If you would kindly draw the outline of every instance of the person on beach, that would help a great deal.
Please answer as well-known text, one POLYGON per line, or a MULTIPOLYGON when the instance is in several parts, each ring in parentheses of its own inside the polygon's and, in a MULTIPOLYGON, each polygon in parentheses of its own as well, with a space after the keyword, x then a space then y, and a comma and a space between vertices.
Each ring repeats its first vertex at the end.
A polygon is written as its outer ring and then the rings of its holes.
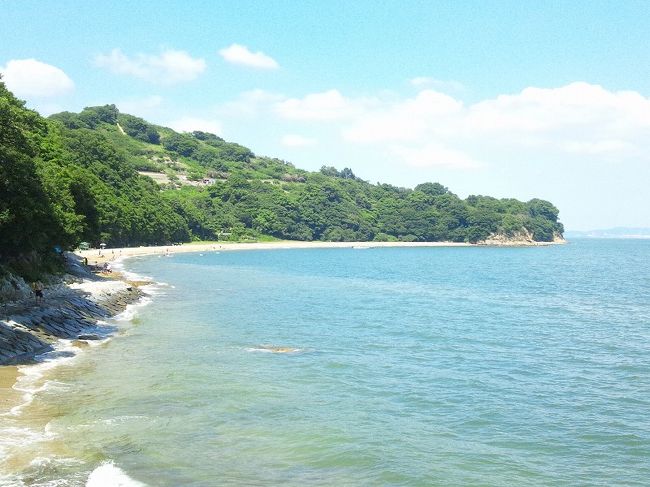
POLYGON ((43 296, 43 291, 44 287, 40 280, 38 280, 32 284, 32 288, 34 293, 36 303, 39 304, 42 302, 43 296))

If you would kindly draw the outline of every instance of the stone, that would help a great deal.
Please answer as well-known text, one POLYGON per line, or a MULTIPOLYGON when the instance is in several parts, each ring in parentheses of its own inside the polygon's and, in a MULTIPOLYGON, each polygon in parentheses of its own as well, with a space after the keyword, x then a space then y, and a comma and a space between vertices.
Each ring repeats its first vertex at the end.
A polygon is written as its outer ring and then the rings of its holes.
POLYGON ((90 340, 88 341, 95 340, 100 340, 103 338, 99 336, 94 334, 81 334, 76 337, 80 340, 90 340))

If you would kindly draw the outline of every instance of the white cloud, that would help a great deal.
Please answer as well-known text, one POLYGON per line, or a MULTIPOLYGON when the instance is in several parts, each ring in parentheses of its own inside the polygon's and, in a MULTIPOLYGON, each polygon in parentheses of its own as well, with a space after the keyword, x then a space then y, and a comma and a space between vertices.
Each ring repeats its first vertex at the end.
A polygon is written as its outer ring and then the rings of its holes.
POLYGON ((117 102, 116 104, 120 112, 141 116, 147 115, 152 113, 163 104, 163 97, 156 95, 152 95, 144 98, 133 98, 117 102))
MULTIPOLYGON (((463 107, 462 103, 447 95, 431 90, 423 90, 414 98, 399 101, 395 103, 384 104, 380 109, 365 113, 348 128, 343 132, 344 138, 350 141, 366 143, 393 140, 401 141, 406 140, 416 140, 431 132, 440 120, 449 119, 460 113, 463 107)), ((447 125, 440 125, 438 131, 443 131, 447 125)))
POLYGON ((297 120, 314 120, 319 121, 335 120, 347 118, 361 111, 363 100, 356 101, 347 99, 337 90, 332 89, 324 92, 309 94, 302 98, 293 98, 278 102, 275 106, 276 112, 283 118, 297 120))
POLYGON ((182 117, 182 118, 169 122, 165 125, 179 132, 183 132, 202 131, 211 133, 217 135, 222 135, 222 125, 220 121, 193 117, 182 117))
POLYGON ((64 71, 59 68, 49 64, 44 63, 34 59, 22 59, 18 60, 9 60, 5 66, 0 66, 0 71, 2 74, 2 79, 10 90, 18 97, 30 97, 43 98, 63 95, 70 92, 74 89, 74 84, 64 71))
POLYGON ((502 95, 467 106, 450 96, 428 89, 421 90, 414 98, 385 101, 359 114, 341 128, 342 137, 349 142, 386 147, 390 143, 401 143, 393 152, 403 158, 409 156, 418 161, 418 165, 434 164, 443 159, 454 161, 457 167, 471 167, 468 160, 440 151, 442 146, 463 154, 496 151, 520 152, 523 161, 531 148, 549 155, 561 153, 577 156, 607 156, 639 153, 650 148, 650 99, 631 91, 611 92, 600 86, 577 82, 553 89, 529 87, 516 94, 502 95))
POLYGON ((261 69, 278 69, 279 65, 276 60, 260 51, 254 52, 250 51, 246 46, 234 43, 228 47, 220 50, 219 54, 229 63, 251 67, 261 69))
POLYGON ((611 92, 598 85, 593 85, 582 82, 577 82, 558 88, 550 89, 530 87, 515 95, 501 95, 494 99, 481 102, 473 106, 467 120, 469 127, 481 131, 494 131, 513 130, 517 132, 529 132, 546 133, 561 130, 586 128, 601 131, 615 131, 622 127, 626 133, 632 127, 650 127, 650 99, 645 98, 638 93, 629 91, 611 92))
POLYGON ((435 79, 428 77, 416 77, 409 80, 410 84, 417 87, 425 86, 430 84, 435 79))
POLYGON ((461 83, 457 81, 449 80, 445 81, 430 77, 418 76, 409 80, 409 84, 417 88, 431 87, 444 92, 461 92, 465 90, 465 86, 461 83))
MULTIPOLYGON (((631 91, 610 91, 598 85, 577 82, 555 88, 528 87, 518 93, 501 95, 471 104, 464 104, 460 99, 429 88, 420 89, 414 96, 402 97, 390 91, 381 91, 372 96, 350 97, 335 89, 292 98, 259 90, 243 93, 237 100, 226 105, 235 112, 252 114, 268 123, 278 125, 284 134, 300 134, 306 123, 317 123, 324 136, 337 142, 336 148, 344 154, 364 154, 376 161, 386 161, 389 155, 398 166, 471 169, 492 166, 540 164, 546 161, 581 161, 587 164, 600 160, 609 162, 650 161, 650 99, 631 91)), ((280 140, 286 146, 308 146, 303 140, 286 136, 280 140)), ((318 158, 326 157, 336 149, 320 144, 318 158)))
POLYGON ((302 147, 314 145, 318 142, 315 139, 306 137, 296 134, 287 134, 282 137, 281 142, 283 146, 290 147, 302 147))
POLYGON ((463 152, 434 143, 430 143, 420 147, 398 146, 391 146, 390 152, 401 160, 405 165, 417 168, 421 168, 442 167, 460 169, 474 169, 482 166, 482 164, 463 152))
POLYGON ((113 49, 110 53, 97 55, 95 59, 95 66, 109 69, 112 73, 127 75, 146 80, 150 82, 169 85, 194 80, 205 71, 206 65, 205 60, 191 57, 187 52, 179 50, 166 50, 158 55, 143 54, 141 53, 131 57, 125 54, 119 49, 113 49))
POLYGON ((277 94, 260 89, 256 89, 241 93, 238 98, 225 103, 217 108, 218 113, 222 114, 229 117, 256 117, 262 112, 267 110, 274 104, 285 99, 283 95, 277 94))
POLYGON ((600 140, 598 141, 570 141, 564 144, 564 148, 568 152, 579 154, 597 155, 610 153, 627 153, 633 151, 633 146, 628 142, 617 140, 600 140))

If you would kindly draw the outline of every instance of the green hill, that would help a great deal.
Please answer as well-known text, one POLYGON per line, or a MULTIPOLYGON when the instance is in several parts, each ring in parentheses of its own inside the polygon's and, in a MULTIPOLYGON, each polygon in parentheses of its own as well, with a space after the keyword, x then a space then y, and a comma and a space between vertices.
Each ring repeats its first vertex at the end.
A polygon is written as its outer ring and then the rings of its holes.
POLYGON ((79 114, 64 112, 45 119, 29 109, 0 83, 0 259, 7 260, 32 252, 44 253, 56 245, 71 249, 82 241, 119 246, 162 244, 185 241, 274 237, 280 239, 350 241, 386 240, 479 242, 493 235, 512 236, 526 234, 538 241, 550 241, 564 229, 557 220, 558 210, 549 202, 536 199, 526 202, 475 195, 462 200, 439 183, 424 183, 411 190, 386 184, 373 185, 356 177, 352 170, 323 167, 320 172, 307 172, 279 159, 256 156, 250 149, 205 132, 179 133, 118 111, 114 105, 86 108, 79 114))

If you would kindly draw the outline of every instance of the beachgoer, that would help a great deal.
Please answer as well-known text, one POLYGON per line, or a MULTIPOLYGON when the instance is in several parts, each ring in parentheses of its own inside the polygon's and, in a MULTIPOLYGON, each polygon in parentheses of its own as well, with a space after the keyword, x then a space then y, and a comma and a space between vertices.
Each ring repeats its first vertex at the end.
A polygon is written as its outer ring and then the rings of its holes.
POLYGON ((32 284, 32 288, 34 293, 35 298, 35 302, 38 303, 42 302, 43 296, 44 285, 38 280, 32 284))

